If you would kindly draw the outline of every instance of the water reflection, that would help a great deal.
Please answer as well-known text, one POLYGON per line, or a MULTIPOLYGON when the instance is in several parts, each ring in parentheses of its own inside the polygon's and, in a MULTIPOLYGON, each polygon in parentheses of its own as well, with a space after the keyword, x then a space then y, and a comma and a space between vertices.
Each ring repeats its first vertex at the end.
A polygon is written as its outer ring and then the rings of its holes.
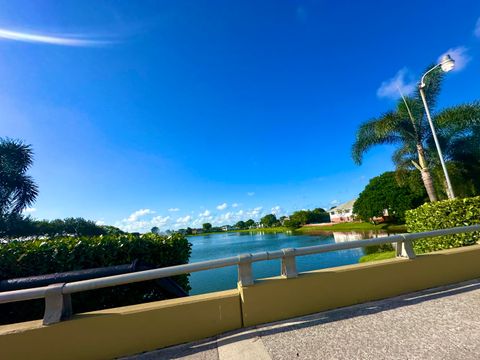
MULTIPOLYGON (((294 235, 290 233, 221 233, 190 237, 189 240, 192 244, 192 251, 190 262, 196 262, 233 256, 241 254, 278 250, 284 248, 296 248, 316 245, 336 243, 370 238, 388 236, 386 232, 371 231, 361 232, 321 232, 314 235, 294 235)), ((198 294, 221 290, 232 289, 236 287, 237 279, 237 270, 234 266, 230 267, 192 273, 190 279, 191 289, 190 294, 198 294)), ((364 253, 363 249, 358 248, 305 256, 297 257, 297 268, 301 272, 357 263, 359 259, 364 253)), ((256 279, 280 275, 280 260, 272 260, 253 263, 253 273, 256 279)))

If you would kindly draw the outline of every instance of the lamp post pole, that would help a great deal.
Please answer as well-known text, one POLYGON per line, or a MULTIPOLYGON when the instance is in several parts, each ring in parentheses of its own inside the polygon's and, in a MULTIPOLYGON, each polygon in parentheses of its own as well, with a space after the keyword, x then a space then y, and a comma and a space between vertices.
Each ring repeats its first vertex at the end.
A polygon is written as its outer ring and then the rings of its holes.
POLYGON ((419 88, 420 95, 425 109, 426 114, 432 133, 436 147, 440 160, 441 165, 445 176, 447 187, 447 194, 449 199, 454 199, 455 197, 446 165, 443 156, 442 152, 437 136, 428 106, 425 95, 424 89, 425 85, 424 80, 426 75, 436 68, 440 66, 445 73, 453 69, 454 63, 453 58, 452 60, 448 54, 442 60, 440 64, 438 64, 429 70, 422 76, 419 88))

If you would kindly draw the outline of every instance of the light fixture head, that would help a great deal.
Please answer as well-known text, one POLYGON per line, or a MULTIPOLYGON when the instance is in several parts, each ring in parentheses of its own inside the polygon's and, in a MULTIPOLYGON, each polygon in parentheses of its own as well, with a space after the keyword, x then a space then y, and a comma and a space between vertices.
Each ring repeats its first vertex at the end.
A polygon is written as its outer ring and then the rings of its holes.
POLYGON ((455 61, 447 54, 442 57, 440 64, 442 71, 447 72, 451 71, 454 67, 455 65, 455 61))

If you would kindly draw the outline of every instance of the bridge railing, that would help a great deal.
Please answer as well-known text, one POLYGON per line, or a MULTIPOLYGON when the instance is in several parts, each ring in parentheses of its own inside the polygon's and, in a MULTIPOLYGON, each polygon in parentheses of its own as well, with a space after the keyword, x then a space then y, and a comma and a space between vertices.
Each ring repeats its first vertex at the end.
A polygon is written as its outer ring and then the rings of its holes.
POLYGON ((295 257, 348 249, 361 248, 374 245, 396 244, 396 257, 415 258, 412 242, 417 239, 480 231, 480 225, 473 225, 418 233, 400 234, 386 237, 352 241, 332 244, 295 248, 288 248, 270 252, 266 251, 250 254, 243 254, 231 257, 155 269, 72 282, 55 284, 41 287, 12 291, 0 292, 0 304, 44 298, 45 302, 45 308, 43 323, 47 325, 68 319, 72 314, 70 294, 86 291, 145 281, 218 268, 232 266, 238 266, 238 282, 243 287, 253 285, 254 279, 252 268, 252 262, 281 259, 281 275, 286 278, 293 278, 298 276, 295 257))

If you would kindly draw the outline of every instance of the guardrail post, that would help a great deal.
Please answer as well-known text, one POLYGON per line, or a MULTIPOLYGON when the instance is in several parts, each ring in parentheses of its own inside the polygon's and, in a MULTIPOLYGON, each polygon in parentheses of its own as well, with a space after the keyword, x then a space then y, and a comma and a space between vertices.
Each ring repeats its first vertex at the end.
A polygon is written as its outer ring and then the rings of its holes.
POLYGON ((281 275, 286 278, 291 278, 298 277, 298 273, 296 264, 295 249, 293 248, 289 248, 287 249, 282 249, 282 251, 284 255, 281 260, 281 275))
POLYGON ((396 247, 396 256, 398 257, 402 257, 410 259, 412 259, 416 257, 412 244, 412 241, 405 238, 402 234, 400 236, 404 237, 404 240, 402 241, 397 242, 396 247))
POLYGON ((72 313, 71 298, 70 294, 63 294, 62 290, 65 284, 64 282, 59 284, 53 284, 48 286, 45 292, 45 310, 43 320, 43 324, 48 325, 60 322, 61 320, 65 320, 71 317, 72 313))
POLYGON ((239 263, 238 266, 238 281, 242 287, 246 286, 253 285, 254 280, 253 282, 252 261, 252 254, 244 254, 238 256, 239 263))

